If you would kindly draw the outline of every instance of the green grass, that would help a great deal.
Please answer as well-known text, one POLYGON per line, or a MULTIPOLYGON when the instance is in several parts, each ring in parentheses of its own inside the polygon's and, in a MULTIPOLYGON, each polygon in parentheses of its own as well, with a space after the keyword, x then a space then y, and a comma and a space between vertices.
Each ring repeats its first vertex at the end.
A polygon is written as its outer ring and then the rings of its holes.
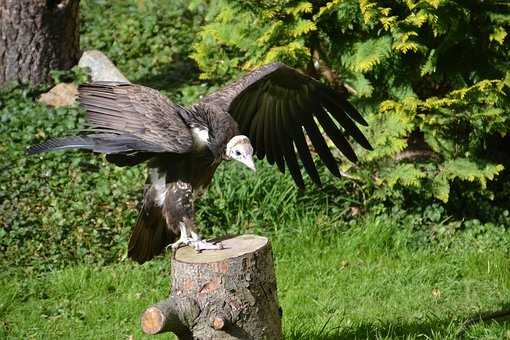
MULTIPOLYGON (((412 230, 404 227, 398 218, 365 216, 349 227, 337 224, 334 230, 320 220, 304 219, 282 226, 282 230, 271 234, 276 262, 280 304, 283 309, 283 323, 286 339, 351 339, 356 338, 455 339, 464 319, 479 313, 498 310, 510 306, 510 260, 507 249, 487 246, 465 233, 458 234, 447 242, 443 241, 417 247, 407 241, 412 230)), ((8 270, 1 273, 0 314, 0 338, 22 338, 125 339, 132 335, 137 339, 142 338, 138 319, 145 307, 165 297, 169 289, 168 260, 161 258, 141 266, 126 261, 102 267, 81 265, 43 274, 31 274, 27 277, 18 270, 8 270)), ((499 339, 510 338, 510 323, 492 323, 475 325, 467 330, 466 339, 499 339)))

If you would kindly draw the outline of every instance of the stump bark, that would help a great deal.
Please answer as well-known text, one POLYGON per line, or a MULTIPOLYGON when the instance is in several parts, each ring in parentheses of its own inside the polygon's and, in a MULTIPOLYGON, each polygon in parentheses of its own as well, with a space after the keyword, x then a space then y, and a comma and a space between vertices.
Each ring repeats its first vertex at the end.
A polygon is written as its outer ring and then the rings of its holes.
POLYGON ((281 310, 278 305, 275 274, 270 243, 267 238, 253 235, 243 235, 221 241, 225 249, 198 253, 190 247, 179 248, 173 255, 171 266, 172 287, 170 297, 146 309, 141 318, 142 330, 148 334, 156 334, 170 331, 175 333, 180 340, 191 339, 264 339, 276 340, 282 339, 281 310))

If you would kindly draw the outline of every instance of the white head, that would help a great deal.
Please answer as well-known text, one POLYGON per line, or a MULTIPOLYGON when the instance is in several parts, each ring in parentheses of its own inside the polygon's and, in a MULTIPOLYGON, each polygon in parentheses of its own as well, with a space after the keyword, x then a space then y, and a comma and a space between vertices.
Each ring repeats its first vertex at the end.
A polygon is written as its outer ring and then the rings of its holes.
POLYGON ((256 171, 255 165, 253 159, 253 148, 247 136, 241 135, 236 135, 227 143, 225 155, 226 155, 226 159, 230 160, 231 159, 239 161, 252 170, 256 171))

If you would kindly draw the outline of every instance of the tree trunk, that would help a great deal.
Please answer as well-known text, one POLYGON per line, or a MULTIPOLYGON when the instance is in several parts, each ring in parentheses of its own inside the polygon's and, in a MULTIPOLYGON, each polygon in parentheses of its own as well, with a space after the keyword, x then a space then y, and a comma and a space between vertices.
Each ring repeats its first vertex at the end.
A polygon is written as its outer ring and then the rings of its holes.
POLYGON ((141 319, 142 328, 145 333, 156 334, 170 331, 175 333, 180 340, 195 339, 199 340, 212 339, 257 339, 278 340, 282 339, 281 314, 278 303, 271 247, 267 238, 253 235, 244 235, 221 241, 226 249, 197 253, 189 247, 178 249, 172 259, 172 285, 171 294, 169 298, 146 309, 141 319))
POLYGON ((69 69, 77 63, 80 54, 79 47, 79 0, 0 0, 0 87, 9 81, 29 82, 37 84, 48 80, 49 71, 53 69, 69 69))

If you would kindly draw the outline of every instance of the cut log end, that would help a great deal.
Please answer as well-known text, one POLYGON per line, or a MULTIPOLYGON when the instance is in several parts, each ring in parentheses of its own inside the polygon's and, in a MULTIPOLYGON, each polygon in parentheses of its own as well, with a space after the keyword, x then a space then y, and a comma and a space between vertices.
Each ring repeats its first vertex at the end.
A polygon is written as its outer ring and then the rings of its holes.
POLYGON ((215 330, 219 330, 223 329, 225 325, 225 321, 223 318, 219 317, 216 317, 212 319, 211 325, 215 330))
POLYGON ((189 335, 189 331, 184 322, 187 320, 193 320, 198 316, 199 312, 198 307, 194 301, 187 298, 170 297, 170 298, 153 305, 146 309, 142 315, 141 322, 142 330, 147 334, 157 334, 170 331, 185 338, 185 336, 189 335))
POLYGON ((147 334, 156 334, 161 333, 163 329, 165 324, 165 317, 162 311, 157 308, 153 306, 148 308, 143 314, 141 320, 141 324, 143 332, 147 334))

